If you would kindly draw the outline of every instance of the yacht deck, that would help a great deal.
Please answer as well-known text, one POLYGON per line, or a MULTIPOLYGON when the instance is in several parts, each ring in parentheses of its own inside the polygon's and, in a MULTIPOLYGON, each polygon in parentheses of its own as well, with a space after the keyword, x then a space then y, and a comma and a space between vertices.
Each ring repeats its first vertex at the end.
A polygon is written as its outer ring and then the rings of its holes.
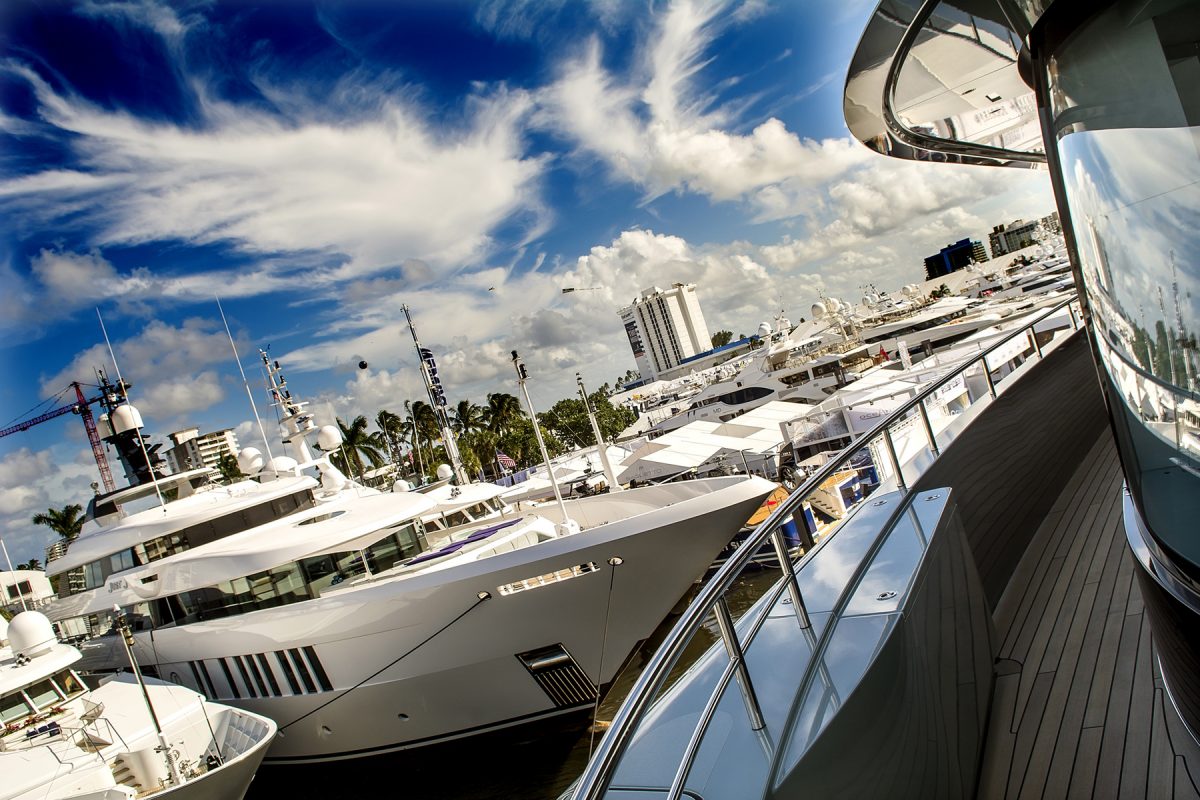
POLYGON ((1154 642, 1144 610, 1121 520, 1121 472, 1110 434, 1104 432, 1080 464, 1032 539, 995 611, 998 651, 997 672, 978 795, 981 799, 1041 797, 1127 797, 1200 798, 1200 749, 1176 718, 1155 666, 1154 642))

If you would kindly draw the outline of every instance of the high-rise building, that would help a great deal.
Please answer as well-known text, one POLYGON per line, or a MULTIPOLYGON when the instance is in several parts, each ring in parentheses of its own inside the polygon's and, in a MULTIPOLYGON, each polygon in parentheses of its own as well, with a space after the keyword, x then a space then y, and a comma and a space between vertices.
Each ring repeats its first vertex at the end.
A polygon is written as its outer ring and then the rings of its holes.
POLYGON ((665 290, 656 286, 645 290, 630 305, 619 310, 642 379, 654 379, 662 372, 676 366, 685 359, 711 349, 711 337, 696 295, 696 285, 677 283, 665 290))
POLYGON ((963 239, 941 249, 938 254, 928 257, 924 261, 927 280, 931 280, 940 276, 949 274, 968 265, 971 261, 980 262, 988 259, 981 242, 968 239, 963 239))
POLYGON ((995 226, 989 236, 989 245, 993 259, 1033 245, 1039 226, 1052 233, 1061 233, 1061 225, 1057 211, 1038 220, 1026 221, 1019 219, 1009 223, 995 226))
POLYGON ((228 429, 200 435, 197 427, 174 432, 169 435, 172 445, 166 453, 167 463, 173 473, 204 467, 218 468, 221 460, 226 454, 236 457, 239 448, 236 436, 232 429, 228 429))

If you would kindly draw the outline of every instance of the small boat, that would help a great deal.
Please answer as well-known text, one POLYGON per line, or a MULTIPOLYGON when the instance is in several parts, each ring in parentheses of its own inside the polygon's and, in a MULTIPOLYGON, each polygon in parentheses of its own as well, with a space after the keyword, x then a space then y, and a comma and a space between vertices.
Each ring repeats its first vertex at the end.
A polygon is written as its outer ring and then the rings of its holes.
POLYGON ((169 797, 175 800, 242 799, 277 731, 275 723, 263 716, 212 702, 186 688, 127 673, 117 674, 90 691, 72 667, 81 657, 79 650, 58 641, 47 617, 36 611, 23 611, 9 624, 0 619, 0 720, 4 725, 0 743, 0 800, 122 800, 169 797))

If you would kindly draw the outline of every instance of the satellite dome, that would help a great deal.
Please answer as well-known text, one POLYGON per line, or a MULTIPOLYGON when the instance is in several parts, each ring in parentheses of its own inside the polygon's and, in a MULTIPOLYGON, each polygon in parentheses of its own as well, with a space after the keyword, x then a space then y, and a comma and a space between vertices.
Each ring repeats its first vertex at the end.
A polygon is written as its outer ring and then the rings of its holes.
POLYGON ((327 452, 335 450, 341 446, 343 439, 341 432, 336 426, 330 425, 320 427, 317 437, 317 442, 320 449, 327 452))
POLYGON ((327 491, 336 492, 344 488, 349 482, 345 475, 338 469, 331 465, 320 470, 321 475, 320 480, 322 488, 327 491))
POLYGON ((811 307, 811 314, 814 319, 822 319, 829 311, 825 303, 819 302, 813 304, 811 307))
POLYGON ((293 458, 286 456, 279 456, 271 459, 266 466, 265 471, 277 474, 285 473, 294 471, 299 463, 293 458))
POLYGON ((101 438, 108 438, 114 435, 115 431, 113 429, 108 412, 101 414, 97 420, 97 424, 101 438))
POLYGON ((442 464, 437 467, 436 473, 438 480, 449 480, 454 475, 452 468, 446 464, 442 464))
POLYGON ((392 493, 400 493, 412 491, 412 485, 408 480, 401 479, 394 482, 392 489, 392 493))
POLYGON ((14 616, 8 626, 7 636, 14 654, 32 658, 46 653, 57 641, 52 625, 46 616, 36 611, 25 611, 14 616))
POLYGON ((116 408, 111 412, 110 419, 110 423, 115 433, 119 434, 132 430, 143 428, 143 421, 137 409, 129 403, 116 408))
POLYGON ((237 454, 237 460, 239 468, 242 473, 251 475, 256 474, 261 470, 264 462, 262 454, 257 448, 251 447, 245 447, 237 454))
POLYGON ((762 322, 758 327, 757 332, 757 336, 761 338, 765 338, 770 336, 771 332, 771 326, 766 322, 762 322))

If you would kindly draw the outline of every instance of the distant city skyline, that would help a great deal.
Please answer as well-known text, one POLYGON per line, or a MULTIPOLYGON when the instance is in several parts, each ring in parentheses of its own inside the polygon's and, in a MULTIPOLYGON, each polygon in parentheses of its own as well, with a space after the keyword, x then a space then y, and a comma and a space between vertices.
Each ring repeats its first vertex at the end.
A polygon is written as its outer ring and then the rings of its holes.
MULTIPOLYGON (((985 239, 995 223, 1041 217, 1054 208, 1043 172, 904 164, 875 155, 849 139, 841 111, 845 68, 873 3, 744 2, 580 3, 494 0, 478 3, 41 2, 10 0, 0 11, 0 207, 6 223, 0 243, 0 366, 0 428, 43 410, 73 380, 91 383, 95 365, 113 371, 96 316, 101 311, 133 399, 156 441, 181 428, 234 429, 242 446, 259 440, 214 298, 220 297, 260 408, 265 404, 255 348, 268 347, 322 423, 401 407, 424 394, 399 305, 411 305, 424 345, 434 351, 450 402, 515 390, 508 353, 520 350, 538 406, 572 395, 575 370, 593 387, 612 382, 635 364, 617 311, 647 286, 694 282, 710 329, 751 332, 782 309, 801 317, 820 292, 853 300, 867 283, 890 289, 920 279, 923 257, 960 238, 985 239)), ((78 418, 71 414, 0 441, 0 531, 17 561, 40 556, 49 535, 28 522, 47 506, 86 501, 96 470, 78 418)))

